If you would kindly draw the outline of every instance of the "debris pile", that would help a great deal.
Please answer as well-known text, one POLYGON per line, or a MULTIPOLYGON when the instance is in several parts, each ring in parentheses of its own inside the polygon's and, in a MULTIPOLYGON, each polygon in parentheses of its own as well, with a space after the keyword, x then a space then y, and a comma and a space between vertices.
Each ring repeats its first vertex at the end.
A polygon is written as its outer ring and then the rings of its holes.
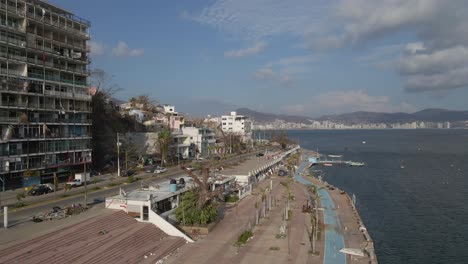
POLYGON ((62 219, 70 216, 79 214, 83 212, 88 208, 83 206, 80 204, 72 204, 74 205, 64 207, 62 208, 57 206, 53 207, 51 211, 48 211, 35 216, 33 216, 32 221, 35 222, 40 222, 50 220, 58 219, 62 219))

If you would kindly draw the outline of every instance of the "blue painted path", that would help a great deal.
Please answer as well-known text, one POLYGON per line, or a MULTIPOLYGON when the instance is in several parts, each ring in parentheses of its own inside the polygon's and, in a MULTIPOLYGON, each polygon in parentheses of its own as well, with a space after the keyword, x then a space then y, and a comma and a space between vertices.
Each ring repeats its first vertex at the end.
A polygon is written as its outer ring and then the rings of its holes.
MULTIPOLYGON (((324 264, 346 264, 345 254, 338 251, 345 247, 343 235, 338 231, 342 229, 341 228, 335 211, 335 207, 333 202, 328 192, 324 189, 318 189, 319 194, 322 208, 324 208, 325 237, 325 243, 324 264)), ((309 186, 313 186, 313 183, 305 179, 300 175, 308 165, 308 162, 302 162, 299 167, 294 176, 294 179, 303 184, 309 186)))

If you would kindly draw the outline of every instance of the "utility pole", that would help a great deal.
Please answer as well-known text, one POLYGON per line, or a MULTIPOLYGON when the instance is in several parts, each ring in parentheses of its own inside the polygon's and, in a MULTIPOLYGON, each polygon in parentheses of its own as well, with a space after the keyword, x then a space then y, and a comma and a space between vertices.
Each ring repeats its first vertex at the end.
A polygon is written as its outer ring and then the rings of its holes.
POLYGON ((56 193, 58 188, 58 184, 57 173, 55 172, 53 173, 54 181, 54 200, 56 200, 56 193))
POLYGON ((86 168, 87 158, 87 154, 84 155, 86 155, 84 159, 84 186, 85 190, 84 195, 84 207, 87 207, 87 179, 86 168))
POLYGON ((3 194, 5 191, 5 181, 2 176, 1 178, 0 176, 0 180, 2 183, 2 194, 0 196, 0 209, 2 204, 2 199, 1 199, 3 194))
POLYGON ((128 171, 128 149, 127 151, 128 145, 126 149, 125 147, 125 170, 128 171))
POLYGON ((119 133, 117 133, 117 176, 119 177, 121 176, 120 169, 120 148, 121 144, 119 136, 119 133))

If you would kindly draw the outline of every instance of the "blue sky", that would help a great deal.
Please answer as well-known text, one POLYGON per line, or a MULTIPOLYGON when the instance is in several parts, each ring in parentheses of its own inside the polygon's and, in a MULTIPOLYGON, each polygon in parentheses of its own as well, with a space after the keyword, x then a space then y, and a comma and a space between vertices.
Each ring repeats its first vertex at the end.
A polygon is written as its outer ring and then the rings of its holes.
POLYGON ((426 108, 468 109, 466 102, 468 95, 468 30, 465 26, 468 22, 468 7, 461 1, 454 0, 449 3, 435 0, 342 0, 289 0, 137 1, 109 0, 93 1, 50 1, 92 22, 92 68, 101 68, 113 76, 113 81, 124 89, 115 96, 122 99, 145 93, 162 103, 174 104, 178 110, 198 115, 216 114, 240 107, 248 107, 259 111, 312 116, 355 111, 412 112, 426 108))

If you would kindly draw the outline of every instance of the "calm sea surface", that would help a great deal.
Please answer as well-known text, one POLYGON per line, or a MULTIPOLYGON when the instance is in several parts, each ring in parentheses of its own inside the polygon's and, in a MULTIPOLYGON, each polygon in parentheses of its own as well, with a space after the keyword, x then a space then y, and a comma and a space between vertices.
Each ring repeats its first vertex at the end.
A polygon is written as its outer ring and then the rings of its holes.
POLYGON ((334 185, 356 195, 358 209, 374 241, 378 258, 380 263, 468 263, 468 130, 351 130, 345 131, 333 130, 331 131, 288 131, 289 136, 300 141, 301 146, 325 154, 342 154, 345 160, 362 161, 366 163, 365 167, 343 167, 317 168, 323 170, 325 180, 334 185))

